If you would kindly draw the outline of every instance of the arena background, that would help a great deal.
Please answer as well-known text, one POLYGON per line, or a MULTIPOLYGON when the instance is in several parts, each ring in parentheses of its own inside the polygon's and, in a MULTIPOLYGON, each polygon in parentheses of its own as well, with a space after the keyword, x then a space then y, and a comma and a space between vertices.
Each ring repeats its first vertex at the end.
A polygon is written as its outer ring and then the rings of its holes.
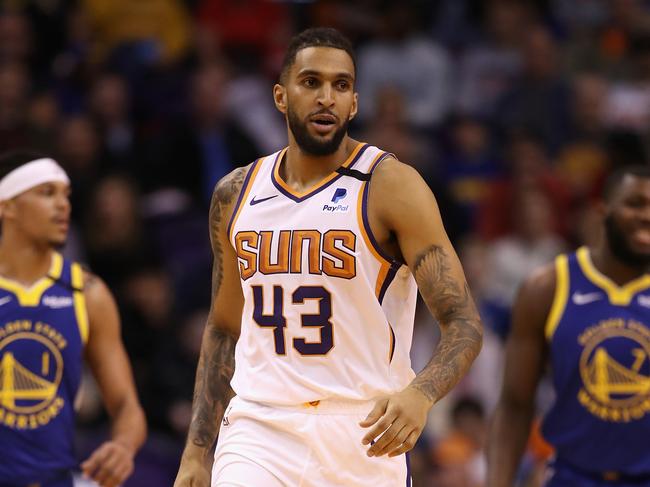
MULTIPOLYGON (((55 156, 71 175, 74 225, 65 254, 85 263, 108 283, 120 303, 124 337, 150 427, 149 440, 137 459, 136 472, 126 486, 171 486, 190 419, 194 373, 209 300, 211 260, 207 229, 207 211, 213 183, 233 168, 281 148, 286 142, 285 123, 272 105, 271 92, 289 37, 308 26, 335 26, 348 35, 357 47, 360 113, 351 130, 353 137, 381 146, 417 168, 437 195, 446 227, 458 251, 487 329, 483 351, 469 376, 432 411, 429 424, 412 457, 415 486, 481 487, 486 470, 482 454, 487 422, 499 394, 503 345, 509 326, 508 311, 518 284, 531 269, 550 260, 557 252, 596 240, 594 203, 606 173, 621 164, 647 162, 650 143, 650 3, 646 0, 554 0, 538 1, 472 0, 404 1, 359 0, 281 1, 247 0, 1 0, 0 15, 0 151, 30 147, 55 156)), ((91 379, 84 382, 80 404, 78 440, 80 459, 103 438, 108 423, 91 379)), ((437 340, 436 325, 422 305, 418 310, 412 359, 417 370, 425 364, 437 340)), ((533 433, 521 474, 521 485, 537 486, 549 448, 533 433)), ((547 386, 539 395, 540 412, 550 400, 547 386)))

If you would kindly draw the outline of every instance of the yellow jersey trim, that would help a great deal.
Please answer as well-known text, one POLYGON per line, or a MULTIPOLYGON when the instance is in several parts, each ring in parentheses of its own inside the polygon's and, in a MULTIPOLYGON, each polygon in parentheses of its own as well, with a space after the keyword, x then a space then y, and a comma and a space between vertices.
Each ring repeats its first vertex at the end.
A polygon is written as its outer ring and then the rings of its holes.
MULTIPOLYGON (((291 188, 281 177, 279 173, 279 168, 288 148, 284 148, 275 162, 273 173, 275 180, 283 189, 295 197, 302 198, 314 192, 334 179, 339 176, 338 172, 334 171, 329 175, 324 178, 304 191, 298 192, 291 188)), ((360 141, 357 146, 353 150, 341 167, 347 167, 352 163, 359 152, 366 144, 360 141)))
POLYGON ((608 277, 600 272, 594 265, 587 247, 582 247, 576 252, 578 262, 582 271, 591 282, 604 290, 607 294, 611 304, 621 306, 627 306, 638 292, 650 287, 650 275, 646 274, 629 282, 622 286, 618 285, 608 277))
POLYGON ((83 278, 83 270, 78 263, 73 263, 71 267, 71 279, 74 290, 73 295, 75 314, 82 342, 85 346, 88 340, 89 331, 88 316, 85 298, 83 290, 84 283, 83 278))
POLYGON ((563 254, 556 257, 555 262, 556 280, 555 291, 552 306, 548 316, 545 328, 545 334, 547 341, 551 340, 558 326, 566 306, 568 300, 570 279, 569 274, 568 259, 567 255, 563 254))
POLYGON ((32 285, 28 287, 11 279, 0 277, 0 288, 4 289, 13 293, 16 297, 20 305, 24 307, 34 307, 39 305, 43 293, 53 284, 55 280, 60 278, 63 267, 63 258, 58 252, 53 252, 51 260, 50 268, 47 274, 32 285))

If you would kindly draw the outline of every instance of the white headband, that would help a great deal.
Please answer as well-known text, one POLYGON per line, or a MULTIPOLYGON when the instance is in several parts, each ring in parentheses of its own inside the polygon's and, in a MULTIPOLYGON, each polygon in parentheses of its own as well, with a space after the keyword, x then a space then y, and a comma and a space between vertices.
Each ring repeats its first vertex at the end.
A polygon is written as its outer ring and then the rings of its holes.
POLYGON ((20 194, 41 184, 49 182, 61 182, 67 184, 71 183, 65 171, 53 159, 47 158, 42 158, 27 163, 13 170, 0 180, 0 201, 8 200, 20 194))

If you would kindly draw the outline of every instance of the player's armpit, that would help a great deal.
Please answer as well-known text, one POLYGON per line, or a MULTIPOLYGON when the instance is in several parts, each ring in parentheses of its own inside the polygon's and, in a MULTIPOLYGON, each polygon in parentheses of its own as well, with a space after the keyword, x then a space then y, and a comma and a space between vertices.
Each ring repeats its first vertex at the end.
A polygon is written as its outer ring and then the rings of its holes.
POLYGON ((414 275, 420 292, 429 309, 438 321, 441 329, 441 339, 431 361, 417 376, 411 385, 422 393, 432 405, 445 395, 465 374, 480 350, 482 341, 482 326, 459 260, 446 234, 435 198, 426 183, 414 169, 392 158, 382 163, 376 170, 372 180, 370 208, 374 205, 378 221, 384 233, 389 232, 395 235, 402 255, 414 275), (390 194, 392 198, 379 198, 381 194, 390 194))

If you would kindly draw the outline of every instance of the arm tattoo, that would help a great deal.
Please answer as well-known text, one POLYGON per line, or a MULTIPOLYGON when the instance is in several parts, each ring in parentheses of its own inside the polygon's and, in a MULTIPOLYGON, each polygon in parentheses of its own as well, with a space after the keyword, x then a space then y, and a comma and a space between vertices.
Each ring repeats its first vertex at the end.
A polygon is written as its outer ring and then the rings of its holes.
POLYGON ((239 168, 234 171, 222 179, 216 186, 212 196, 209 216, 210 236, 214 258, 213 264, 212 285, 212 297, 216 296, 221 283, 222 276, 223 250, 218 236, 222 223, 224 211, 230 206, 242 187, 247 168, 239 168))
POLYGON ((204 340, 197 370, 195 389, 193 399, 193 411, 188 438, 197 446, 206 449, 206 456, 211 455, 216 442, 219 421, 223 417, 227 405, 234 394, 229 384, 234 372, 234 360, 235 338, 212 326, 209 329, 204 336, 204 340))
MULTIPOLYGON (((188 439, 195 445, 206 450, 206 457, 210 455, 215 446, 219 423, 225 411, 226 406, 234 394, 229 384, 234 372, 234 361, 235 337, 221 329, 214 323, 209 321, 204 334, 200 357, 197 369, 195 387, 193 398, 193 410, 188 439)), ((224 216, 241 190, 247 168, 239 168, 221 180, 215 188, 212 198, 209 217, 210 235, 214 257, 212 279, 212 295, 213 305, 220 288, 222 280, 223 252, 220 235, 223 231, 224 216)))
POLYGON ((481 324, 467 284, 462 287, 450 275, 449 257, 443 248, 433 244, 428 249, 418 256, 415 262, 415 278, 421 293, 427 305, 438 321, 441 329, 441 338, 433 357, 424 369, 413 380, 412 385, 423 393, 431 402, 437 402, 463 377, 480 351, 482 340, 481 324))

